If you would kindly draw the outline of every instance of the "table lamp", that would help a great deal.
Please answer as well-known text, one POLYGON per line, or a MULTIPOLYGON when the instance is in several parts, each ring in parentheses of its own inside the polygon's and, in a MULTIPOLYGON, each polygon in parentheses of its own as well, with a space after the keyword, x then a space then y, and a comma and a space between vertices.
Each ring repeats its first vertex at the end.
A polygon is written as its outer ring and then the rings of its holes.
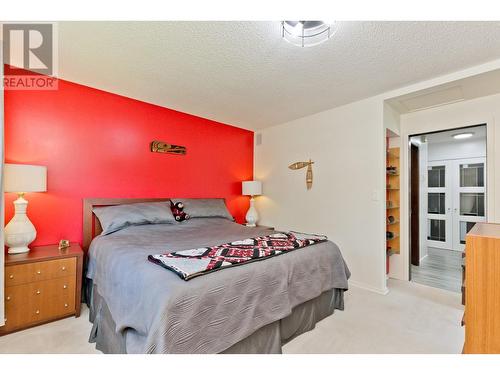
POLYGON ((4 179, 5 183, 4 188, 5 192, 14 192, 18 194, 18 198, 14 201, 15 213, 12 219, 6 226, 4 231, 6 244, 9 248, 7 253, 13 254, 29 252, 28 246, 36 237, 36 230, 26 214, 28 202, 23 195, 28 192, 46 192, 46 184, 47 168, 43 166, 12 164, 5 164, 4 169, 4 179))
POLYGON ((245 195, 251 196, 250 201, 250 206, 245 218, 246 218, 246 225, 251 227, 255 227, 258 220, 258 213, 254 206, 254 196, 261 195, 262 193, 262 185, 261 181, 242 181, 242 194, 245 195))

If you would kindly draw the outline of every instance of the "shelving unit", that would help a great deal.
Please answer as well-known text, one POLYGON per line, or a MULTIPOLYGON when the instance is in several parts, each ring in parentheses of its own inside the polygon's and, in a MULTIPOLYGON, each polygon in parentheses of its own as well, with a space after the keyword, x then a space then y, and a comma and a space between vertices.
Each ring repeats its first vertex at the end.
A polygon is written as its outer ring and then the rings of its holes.
POLYGON ((388 148, 387 152, 386 165, 388 167, 395 167, 397 172, 395 173, 386 173, 386 201, 392 203, 391 207, 387 202, 386 211, 386 231, 390 231, 394 234, 394 238, 386 240, 387 248, 387 255, 399 254, 400 250, 400 176, 400 158, 399 160, 400 152, 400 148, 388 148), (393 222, 389 222, 388 217, 393 216, 395 220, 393 222))

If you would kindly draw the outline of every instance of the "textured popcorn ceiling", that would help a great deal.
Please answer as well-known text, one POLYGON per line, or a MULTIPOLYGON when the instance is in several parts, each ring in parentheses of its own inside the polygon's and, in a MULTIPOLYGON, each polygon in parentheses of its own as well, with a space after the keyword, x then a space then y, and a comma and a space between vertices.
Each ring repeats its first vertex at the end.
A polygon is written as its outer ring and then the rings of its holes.
POLYGON ((258 129, 288 121, 409 84, 500 58, 500 22, 342 22, 333 38, 321 45, 309 48, 302 48, 291 45, 280 38, 280 22, 60 22, 59 27, 59 76, 64 79, 207 118, 245 128, 258 129))

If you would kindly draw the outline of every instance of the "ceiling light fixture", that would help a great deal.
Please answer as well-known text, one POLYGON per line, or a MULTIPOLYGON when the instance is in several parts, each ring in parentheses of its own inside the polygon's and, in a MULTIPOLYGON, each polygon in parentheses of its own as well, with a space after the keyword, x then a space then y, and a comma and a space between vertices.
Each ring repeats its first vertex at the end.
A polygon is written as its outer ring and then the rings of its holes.
POLYGON ((323 21, 282 21, 282 38, 294 45, 302 47, 308 47, 317 45, 324 42, 330 38, 335 32, 334 23, 327 23, 323 21))
POLYGON ((464 139, 472 137, 474 133, 472 132, 468 132, 464 133, 454 134, 452 137, 455 139, 464 139))

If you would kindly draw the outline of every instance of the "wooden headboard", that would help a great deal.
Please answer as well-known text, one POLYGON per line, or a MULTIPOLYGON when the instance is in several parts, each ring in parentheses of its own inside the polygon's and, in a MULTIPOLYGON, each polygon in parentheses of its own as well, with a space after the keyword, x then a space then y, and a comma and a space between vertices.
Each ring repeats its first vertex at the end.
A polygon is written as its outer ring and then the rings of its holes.
POLYGON ((83 201, 83 249, 87 251, 93 238, 100 234, 102 232, 102 228, 98 218, 94 215, 93 210, 94 207, 105 206, 111 206, 125 204, 147 202, 154 202, 167 201, 171 198, 85 198, 83 201))

